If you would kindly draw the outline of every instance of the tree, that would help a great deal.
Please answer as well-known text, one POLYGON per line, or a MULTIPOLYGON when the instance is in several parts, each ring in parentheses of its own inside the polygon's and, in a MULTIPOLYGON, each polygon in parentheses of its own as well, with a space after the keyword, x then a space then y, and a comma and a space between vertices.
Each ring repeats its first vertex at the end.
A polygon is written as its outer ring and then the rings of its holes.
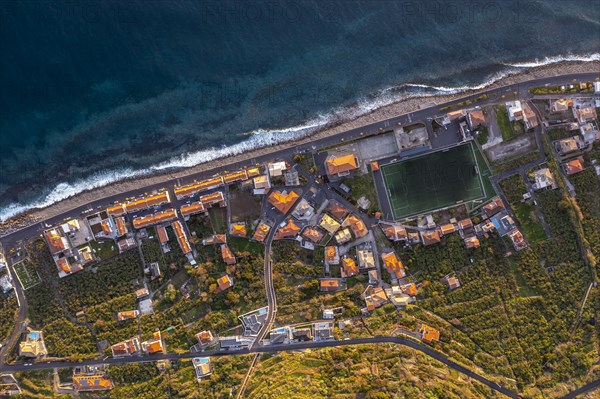
POLYGON ((177 291, 173 285, 174 284, 168 284, 163 296, 165 301, 172 303, 174 302, 177 296, 177 291))

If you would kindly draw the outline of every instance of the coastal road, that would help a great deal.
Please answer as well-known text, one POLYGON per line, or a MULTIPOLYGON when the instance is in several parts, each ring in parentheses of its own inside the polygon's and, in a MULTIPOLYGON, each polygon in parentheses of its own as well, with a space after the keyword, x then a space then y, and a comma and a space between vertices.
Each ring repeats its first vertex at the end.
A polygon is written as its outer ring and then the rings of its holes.
POLYGON ((387 343, 400 345, 408 347, 430 356, 449 367, 481 383, 498 392, 511 398, 518 398, 518 393, 500 385, 449 359, 439 352, 428 346, 405 337, 381 336, 351 339, 339 341, 315 341, 286 344, 261 346, 254 348, 235 351, 209 351, 178 354, 172 353, 147 356, 135 356, 123 358, 110 358, 100 361, 89 361, 79 362, 59 361, 43 363, 36 363, 29 366, 18 364, 0 366, 0 373, 13 373, 19 371, 41 370, 45 369, 62 368, 99 364, 118 365, 142 362, 153 362, 159 360, 180 360, 199 356, 208 357, 232 356, 250 354, 273 353, 311 349, 371 344, 383 344, 387 343))
POLYGON ((486 105, 514 98, 513 93, 517 93, 515 97, 526 100, 534 98, 528 91, 532 87, 567 84, 575 80, 582 80, 589 81, 600 80, 600 72, 594 73, 571 74, 537 79, 529 81, 497 88, 469 93, 455 100, 442 104, 438 104, 385 120, 299 145, 292 143, 287 147, 256 157, 252 154, 248 154, 248 159, 243 162, 216 168, 201 173, 191 173, 184 177, 176 179, 169 173, 165 174, 165 178, 163 182, 138 189, 113 195, 103 198, 99 198, 89 203, 61 213, 44 221, 40 221, 15 231, 3 229, 2 236, 0 240, 6 249, 18 246, 28 240, 41 234, 45 228, 45 223, 52 225, 58 224, 67 218, 79 217, 82 212, 90 208, 97 210, 103 209, 115 201, 122 200, 126 197, 136 197, 145 193, 173 185, 177 182, 184 184, 204 178, 227 169, 231 170, 241 167, 261 163, 275 159, 290 158, 295 154, 305 151, 313 151, 371 135, 375 135, 399 125, 406 125, 417 120, 425 120, 448 112, 448 107, 455 109, 461 108, 461 102, 470 101, 469 107, 486 105))

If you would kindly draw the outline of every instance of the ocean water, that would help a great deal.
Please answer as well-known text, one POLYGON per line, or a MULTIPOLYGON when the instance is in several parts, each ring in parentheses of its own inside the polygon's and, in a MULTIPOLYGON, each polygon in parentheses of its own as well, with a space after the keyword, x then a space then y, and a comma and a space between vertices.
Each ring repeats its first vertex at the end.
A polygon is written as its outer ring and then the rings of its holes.
POLYGON ((600 1, 400 1, 294 1, 106 1, 83 2, 0 2, 0 220, 35 206, 44 206, 91 187, 101 186, 116 180, 199 163, 298 137, 340 119, 351 118, 407 96, 461 91, 482 86, 510 72, 567 59, 581 60, 600 59, 600 1))

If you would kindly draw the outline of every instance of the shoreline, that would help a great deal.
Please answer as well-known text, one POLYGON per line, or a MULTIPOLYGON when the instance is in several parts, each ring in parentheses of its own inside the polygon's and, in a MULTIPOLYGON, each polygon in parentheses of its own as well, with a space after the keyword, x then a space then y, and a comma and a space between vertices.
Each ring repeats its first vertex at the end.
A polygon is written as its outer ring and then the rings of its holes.
POLYGON ((275 151, 309 143, 313 141, 349 130, 363 127, 373 123, 418 110, 422 105, 434 102, 440 104, 456 100, 466 96, 508 85, 522 83, 535 79, 576 73, 595 72, 600 73, 600 61, 563 61, 556 63, 530 68, 510 74, 484 87, 453 94, 443 94, 425 95, 402 99, 350 120, 339 122, 332 126, 325 127, 300 138, 265 147, 258 148, 232 156, 218 159, 193 166, 141 176, 128 178, 100 187, 87 190, 69 197, 43 208, 35 208, 14 216, 0 223, 0 231, 8 233, 12 231, 55 216, 67 211, 97 200, 151 185, 165 183, 173 179, 184 178, 190 175, 237 163, 268 154, 275 151))

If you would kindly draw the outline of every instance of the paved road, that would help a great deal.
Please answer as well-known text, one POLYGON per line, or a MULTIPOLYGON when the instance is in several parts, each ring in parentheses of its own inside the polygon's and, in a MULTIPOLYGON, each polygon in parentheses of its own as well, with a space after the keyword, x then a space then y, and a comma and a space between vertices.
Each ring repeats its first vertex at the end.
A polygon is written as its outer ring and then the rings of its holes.
POLYGON ((114 365, 141 362, 148 362, 160 360, 174 360, 190 358, 200 356, 211 356, 215 357, 261 353, 272 353, 310 349, 356 345, 387 343, 402 345, 416 350, 430 356, 451 368, 485 385, 494 390, 511 398, 518 398, 518 394, 450 360, 445 356, 430 347, 405 337, 378 336, 369 338, 361 338, 339 341, 316 341, 298 343, 261 346, 255 348, 229 352, 225 351, 210 351, 178 354, 172 353, 140 357, 138 356, 123 358, 111 358, 101 361, 86 361, 81 363, 65 361, 38 363, 27 366, 20 364, 6 365, 0 366, 0 372, 9 373, 26 370, 35 370, 72 367, 86 365, 91 365, 100 363, 114 365))
MULTIPOLYGON (((122 200, 126 197, 136 197, 145 193, 171 186, 177 182, 184 184, 206 177, 226 169, 232 170, 237 168, 280 158, 291 158, 294 154, 305 151, 312 151, 338 144, 342 141, 347 141, 378 134, 395 126, 408 124, 412 121, 423 120, 447 112, 446 106, 458 106, 461 102, 469 100, 474 102, 468 106, 483 106, 505 100, 504 96, 512 95, 513 92, 517 92, 517 96, 522 99, 529 99, 533 97, 529 92, 529 88, 546 85, 558 85, 569 83, 574 79, 587 81, 600 80, 600 72, 596 73, 570 74, 553 77, 536 79, 530 81, 472 93, 451 102, 436 105, 365 126, 300 145, 290 143, 289 147, 235 164, 217 168, 204 172, 192 174, 178 179, 170 179, 166 174, 164 182, 139 189, 98 199, 90 203, 62 213, 43 222, 52 225, 62 222, 66 218, 76 218, 84 211, 90 208, 101 209, 118 200, 122 200)), ((44 229, 43 223, 39 222, 16 231, 8 233, 3 232, 0 239, 6 250, 26 240, 41 234, 44 229)))
POLYGON ((574 399, 583 394, 591 392, 599 388, 600 388, 600 379, 597 380, 592 382, 574 391, 568 394, 561 398, 562 399, 574 399))

